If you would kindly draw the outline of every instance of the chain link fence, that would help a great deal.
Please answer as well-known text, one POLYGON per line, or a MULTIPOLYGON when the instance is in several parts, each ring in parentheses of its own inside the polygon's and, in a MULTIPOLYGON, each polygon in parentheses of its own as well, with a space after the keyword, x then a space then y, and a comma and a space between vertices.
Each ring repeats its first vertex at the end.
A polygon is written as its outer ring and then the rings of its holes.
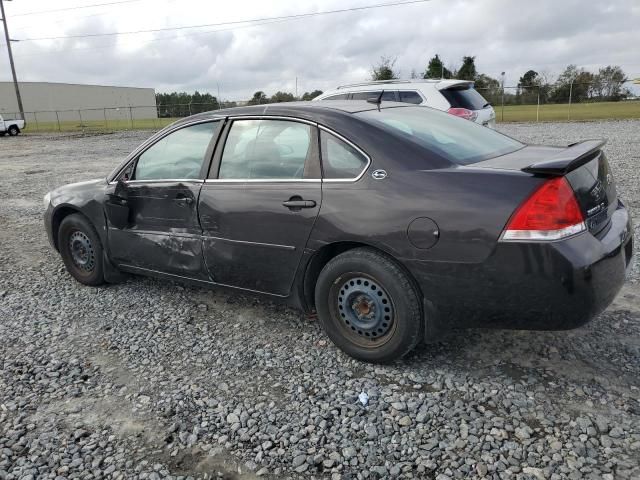
POLYGON ((625 81, 617 92, 604 91, 601 83, 594 82, 590 83, 546 84, 526 86, 525 85, 485 88, 476 86, 476 88, 496 110, 497 122, 524 121, 562 121, 579 120, 640 118, 640 98, 634 94, 633 81, 625 81))
MULTIPOLYGON (((511 122, 515 121, 530 122, 579 120, 640 118, 640 98, 632 94, 622 98, 612 98, 598 93, 596 84, 573 83, 561 88, 555 85, 513 86, 483 88, 479 86, 475 87, 495 109, 497 122, 511 122)), ((142 106, 132 106, 25 112, 26 132, 80 132, 149 129, 157 130, 180 118, 203 112, 232 107, 246 105, 246 101, 226 101, 222 102, 142 106)), ((20 114, 15 112, 0 112, 5 119, 20 118, 20 114)), ((631 82, 625 82, 629 91, 633 93, 631 82)))
MULTIPOLYGON (((213 103, 197 103, 170 105, 132 106, 78 109, 39 111, 25 112, 26 132, 80 132, 149 129, 159 129, 173 122, 177 119, 204 112, 237 106, 238 102, 215 102, 213 103)), ((18 112, 0 112, 5 119, 22 118, 18 112)))

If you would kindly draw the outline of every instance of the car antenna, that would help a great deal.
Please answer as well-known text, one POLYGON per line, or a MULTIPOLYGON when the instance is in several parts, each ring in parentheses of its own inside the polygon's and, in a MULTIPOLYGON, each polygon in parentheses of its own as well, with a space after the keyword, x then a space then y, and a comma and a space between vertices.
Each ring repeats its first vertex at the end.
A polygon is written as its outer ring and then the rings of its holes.
POLYGON ((383 89, 377 97, 372 97, 367 99, 367 102, 377 104, 378 110, 379 112, 380 110, 380 105, 382 100, 382 96, 383 96, 384 91, 383 89))

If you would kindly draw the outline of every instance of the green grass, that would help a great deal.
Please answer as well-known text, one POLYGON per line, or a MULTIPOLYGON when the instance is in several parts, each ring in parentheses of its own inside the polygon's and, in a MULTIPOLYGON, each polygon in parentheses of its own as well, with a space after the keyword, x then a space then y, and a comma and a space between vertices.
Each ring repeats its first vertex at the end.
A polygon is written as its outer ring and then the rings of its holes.
POLYGON ((154 130, 159 129, 177 120, 177 118, 158 118, 156 119, 134 119, 133 123, 129 120, 111 120, 86 121, 80 122, 79 120, 71 121, 60 121, 59 126, 57 122, 42 122, 28 121, 25 133, 44 132, 101 132, 131 130, 154 130))
MULTIPOLYGON (((504 113, 501 106, 495 106, 497 121, 503 122, 565 121, 569 120, 573 121, 607 119, 640 119, 640 101, 622 101, 618 102, 580 103, 570 105, 570 111, 568 104, 551 104, 541 105, 537 113, 537 105, 508 105, 504 107, 504 113)), ((132 124, 130 120, 86 121, 61 121, 59 127, 57 122, 28 122, 25 132, 100 132, 130 130, 157 130, 173 122, 177 118, 135 119, 132 124)))
MULTIPOLYGON (((618 102, 578 103, 571 104, 570 109, 568 104, 550 104, 540 105, 538 121, 567 121, 568 119, 573 121, 607 119, 633 119, 640 118, 640 101, 622 101, 618 102)), ((536 122, 537 105, 505 105, 504 110, 504 120, 502 116, 502 106, 495 106, 497 122, 536 122)))

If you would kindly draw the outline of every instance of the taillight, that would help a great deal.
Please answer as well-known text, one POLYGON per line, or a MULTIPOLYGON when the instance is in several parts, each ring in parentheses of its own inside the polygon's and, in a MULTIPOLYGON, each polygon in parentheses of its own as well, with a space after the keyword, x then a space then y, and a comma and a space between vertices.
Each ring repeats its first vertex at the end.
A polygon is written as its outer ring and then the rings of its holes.
POLYGON ((468 120, 475 121, 477 117, 477 112, 464 108, 457 108, 453 107, 448 109, 448 113, 468 120))
POLYGON ((561 239, 582 232, 586 229, 583 215, 572 188, 564 177, 556 177, 545 182, 516 210, 510 219, 501 237, 501 241, 545 241, 561 239))

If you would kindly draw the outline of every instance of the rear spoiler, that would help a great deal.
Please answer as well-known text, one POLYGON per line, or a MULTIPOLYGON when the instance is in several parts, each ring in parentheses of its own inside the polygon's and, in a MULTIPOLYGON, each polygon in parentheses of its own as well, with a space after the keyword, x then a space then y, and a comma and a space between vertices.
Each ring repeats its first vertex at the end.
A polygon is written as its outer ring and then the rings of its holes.
POLYGON ((568 145, 564 150, 547 160, 532 164, 521 170, 528 173, 559 176, 564 175, 571 171, 576 169, 590 161, 598 155, 602 147, 606 144, 606 140, 585 140, 568 145))

